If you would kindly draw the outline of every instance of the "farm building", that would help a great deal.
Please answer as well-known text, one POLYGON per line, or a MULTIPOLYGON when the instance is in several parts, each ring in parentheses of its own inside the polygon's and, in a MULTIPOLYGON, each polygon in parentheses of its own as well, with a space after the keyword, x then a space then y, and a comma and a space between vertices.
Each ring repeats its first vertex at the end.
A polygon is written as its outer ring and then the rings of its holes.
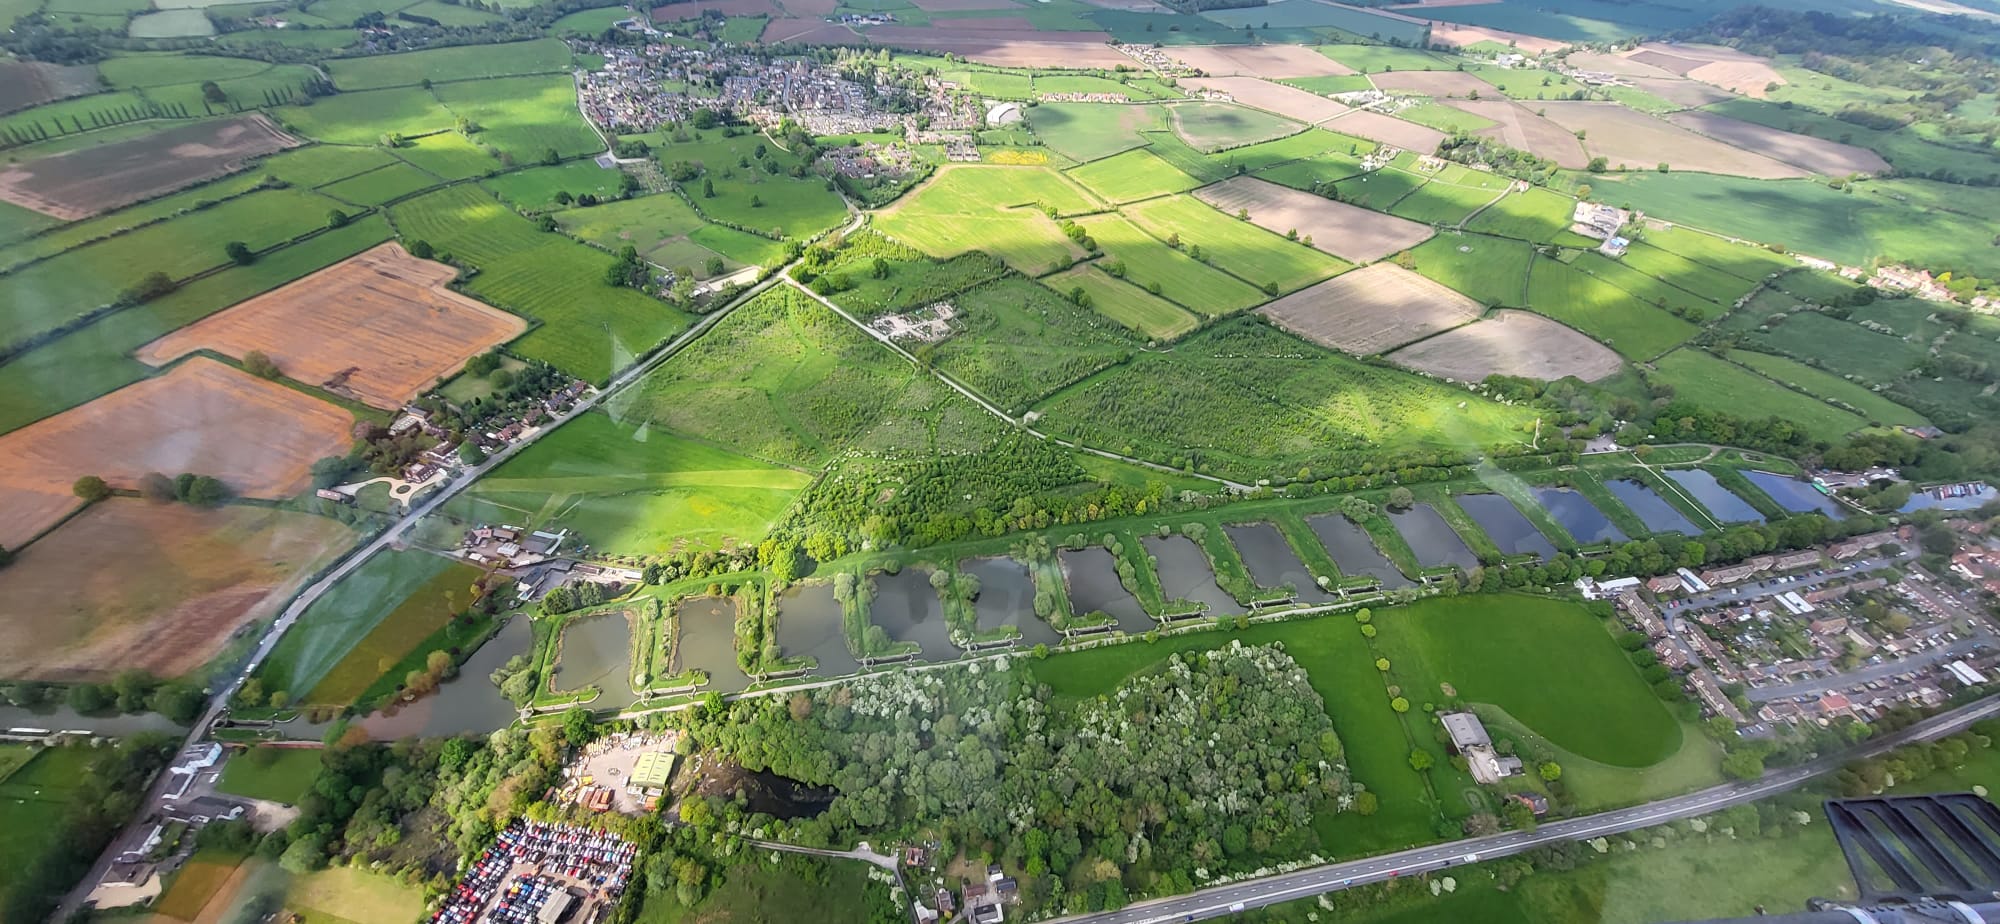
POLYGON ((988 109, 985 118, 988 125, 996 126, 1020 124, 1024 118, 1023 110, 1020 104, 1016 102, 1001 102, 994 105, 988 109))
POLYGON ((1483 784, 1494 784, 1521 771, 1522 763, 1518 758, 1510 756, 1502 757, 1494 749, 1490 738, 1480 719, 1470 712, 1439 713, 1454 750, 1467 759, 1470 772, 1476 781, 1483 784))

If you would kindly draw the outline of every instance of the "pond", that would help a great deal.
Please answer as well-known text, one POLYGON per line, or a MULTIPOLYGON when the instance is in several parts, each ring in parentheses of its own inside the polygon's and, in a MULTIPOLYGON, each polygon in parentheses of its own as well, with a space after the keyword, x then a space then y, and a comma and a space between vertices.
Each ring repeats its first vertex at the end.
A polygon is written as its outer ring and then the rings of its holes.
POLYGON ((1664 470, 1664 474, 1690 495, 1716 519, 1723 522, 1764 522, 1764 517, 1740 497, 1724 488, 1711 473, 1697 469, 1664 470))
POLYGON ((1985 483, 1964 483, 1933 487, 1914 491, 1910 499, 1900 508, 1900 512, 1909 512, 1921 509, 1936 509, 1954 511, 1974 509, 1999 496, 2000 492, 1985 483))
POLYGON ((882 627, 892 640, 918 643, 923 660, 937 662, 954 660, 962 651, 951 643, 940 600, 935 589, 929 584, 930 569, 905 568, 895 575, 880 573, 873 576, 877 591, 869 609, 872 622, 882 627))
POLYGON ((1702 532, 1686 516, 1646 484, 1632 479, 1616 479, 1604 483, 1614 496, 1638 517, 1652 533, 1676 533, 1692 536, 1702 532))
POLYGON ((1580 544, 1588 545, 1606 542, 1625 542, 1629 537, 1586 497, 1574 489, 1563 487, 1537 487, 1532 490, 1536 499, 1580 544))
POLYGON ((777 638, 784 656, 791 657, 804 655, 814 657, 818 663, 813 673, 824 676, 840 676, 857 672, 860 668, 845 639, 842 608, 834 596, 831 583, 795 584, 779 597, 777 638))
POLYGON ((1155 621, 1147 615, 1138 600, 1123 586, 1116 572, 1115 559, 1107 548, 1093 546, 1078 550, 1060 550, 1059 556, 1073 612, 1078 618, 1092 612, 1103 612, 1115 618, 1117 628, 1129 633, 1143 633, 1156 627, 1155 621))
POLYGON ((982 631, 1012 625, 1020 632, 1018 644, 1025 646, 1040 644, 1056 645, 1061 641, 1061 635, 1046 622, 1035 615, 1033 607, 1035 588, 1033 577, 1026 566, 1010 558, 988 557, 960 562, 960 570, 977 578, 980 584, 980 591, 975 603, 977 626, 982 631))
POLYGON ((1843 519, 1848 513, 1837 501, 1823 493, 1809 482, 1786 476, 1763 471, 1749 470, 1742 474, 1783 508, 1794 513, 1821 512, 1834 519, 1843 519))
POLYGON ((1478 559, 1437 511, 1428 504, 1419 503, 1404 512, 1390 511, 1388 515, 1396 529, 1413 551, 1421 567, 1428 568, 1454 566, 1468 570, 1479 565, 1478 559))
MULTIPOLYGON (((362 728, 375 740, 391 740, 409 737, 439 737, 471 733, 484 734, 508 726, 519 713, 490 680, 490 675, 513 657, 529 655, 534 637, 528 616, 522 615, 511 618, 494 637, 473 653, 454 678, 443 683, 435 693, 389 711, 379 711, 359 721, 362 728)), ((301 736, 287 726, 287 737, 301 736)))
POLYGON ((737 604, 733 598, 705 596, 684 599, 676 605, 674 611, 679 623, 675 662, 669 669, 676 674, 692 669, 704 670, 708 675, 708 684, 702 689, 730 693, 741 692, 751 684, 751 678, 741 669, 735 652, 734 625, 737 614, 737 604))
POLYGON ((1182 535, 1148 536, 1142 538, 1142 544, 1156 563, 1155 570, 1170 612, 1179 608, 1172 605, 1175 600, 1206 605, 1205 613, 1209 615, 1235 615, 1245 611, 1244 607, 1218 585, 1211 563, 1206 554, 1194 540, 1182 535))
POLYGON ((1555 555, 1555 548, 1509 499, 1499 494, 1457 494, 1454 499, 1490 538, 1504 555, 1533 554, 1544 560, 1555 555))
POLYGON ((1328 514, 1308 518, 1307 523, 1347 577, 1372 577, 1379 581, 1384 589, 1406 588, 1414 585, 1380 551, 1365 531, 1342 515, 1328 514))
POLYGON ((1290 588, 1299 602, 1314 603, 1327 602, 1337 598, 1322 588, 1277 528, 1271 523, 1228 524, 1224 528, 1257 585, 1269 589, 1290 588))
POLYGON ((839 793, 832 787, 817 787, 768 771, 751 771, 731 764, 718 770, 714 780, 704 780, 701 788, 705 793, 719 789, 719 794, 732 801, 741 797, 749 814, 762 814, 789 821, 816 817, 824 812, 839 793))
POLYGON ((628 617, 620 611, 607 614, 590 616, 571 622, 563 629, 552 689, 567 692, 594 685, 601 690, 601 694, 587 705, 594 711, 621 709, 631 705, 639 699, 630 684, 631 663, 630 658, 631 634, 628 617))

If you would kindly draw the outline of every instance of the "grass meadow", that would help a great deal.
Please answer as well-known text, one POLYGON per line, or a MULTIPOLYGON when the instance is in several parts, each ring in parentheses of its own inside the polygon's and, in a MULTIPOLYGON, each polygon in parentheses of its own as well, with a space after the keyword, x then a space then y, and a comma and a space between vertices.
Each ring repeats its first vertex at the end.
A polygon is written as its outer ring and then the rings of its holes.
POLYGON ((218 791, 252 798, 289 804, 297 804, 311 786, 321 764, 319 751, 309 748, 252 747, 247 751, 229 758, 216 785, 218 791))
POLYGON ((1446 233, 1433 238, 1409 250, 1415 272, 1456 290, 1487 306, 1517 307, 1527 303, 1526 279, 1535 254, 1532 246, 1524 242, 1480 235, 1446 233))
POLYGON ((811 479, 806 473, 762 462, 644 423, 624 424, 601 412, 578 417, 489 475, 447 507, 447 512, 466 521, 503 521, 533 528, 569 527, 591 546, 623 554, 658 554, 684 547, 710 548, 757 541, 811 479))
POLYGON ((286 106, 271 111, 280 121, 307 136, 325 142, 359 145, 375 145, 388 133, 412 136, 452 129, 456 119, 429 91, 416 87, 366 92, 345 92, 308 101, 309 105, 286 106))
POLYGON ((482 181, 482 185, 509 205, 524 211, 535 212, 564 208, 555 198, 558 193, 567 192, 573 197, 588 193, 603 198, 615 197, 620 189, 620 171, 604 169, 592 161, 576 161, 554 166, 533 167, 504 174, 482 181))
POLYGON ((1833 442, 1868 423, 1859 415, 1837 408, 1824 402, 1781 387, 1743 367, 1698 350, 1680 348, 1655 363, 1661 378, 1676 389, 1676 396, 1752 419, 1779 417, 1805 429, 1818 439, 1833 442))
POLYGON ((475 45, 330 61, 325 65, 336 86, 345 91, 352 91, 415 86, 425 80, 437 82, 480 80, 510 76, 563 73, 570 67, 572 56, 568 46, 558 39, 540 39, 502 45, 475 45))
POLYGON ((273 155, 257 163, 253 169, 254 174, 274 176, 292 185, 313 188, 329 184, 395 163, 394 156, 378 146, 316 144, 273 155))
POLYGON ((933 179, 889 209, 875 214, 874 225, 887 235, 942 259, 978 249, 1002 260, 1027 275, 1041 275, 1083 254, 1041 209, 1050 206, 1065 214, 1092 210, 1097 207, 1085 193, 1055 171, 1046 168, 977 166, 944 168, 933 179))
POLYGON ((443 622, 434 613, 446 609, 446 593, 455 591, 457 607, 471 604, 470 588, 477 570, 422 551, 384 551, 369 560, 312 605, 275 648, 258 673, 267 692, 286 691, 296 703, 323 702, 343 706, 379 675, 383 658, 392 665, 404 652, 376 650, 361 660, 353 659, 359 645, 393 616, 434 622, 431 628, 413 636, 412 645, 443 622), (309 695, 330 681, 326 694, 352 689, 345 699, 314 699, 309 695))
POLYGON ((1142 147, 1072 169, 1068 174, 1071 178, 1106 200, 1116 204, 1189 190, 1200 185, 1201 181, 1184 173, 1142 147))
POLYGON ((1046 145, 1061 154, 1080 163, 1100 159, 1146 144, 1139 132, 1166 131, 1169 127, 1168 113, 1162 106, 1076 103, 1046 103, 1027 110, 1027 124, 1046 145))
MULTIPOLYGON (((64 826, 60 823, 75 782, 82 778, 89 761, 89 752, 80 748, 51 748, 42 750, 24 765, 0 782, 0 830, 8 831, 8 836, 0 839, 0 862, 6 869, 21 870, 32 868, 64 835, 64 826)), ((13 880, 9 877, 0 877, 0 900, 8 899, 13 880)))
POLYGON ((1924 426, 1930 422, 1924 416, 1862 386, 1834 374, 1784 357, 1750 351, 1731 351, 1728 358, 1780 383, 1794 386, 1810 394, 1840 401, 1857 409, 1871 422, 1899 426, 1924 426))
POLYGON ((1011 276, 959 295, 954 302, 961 311, 956 334, 927 352, 937 367, 1017 416, 1039 399, 1095 371, 1130 356, 1138 344, 1127 329, 1099 313, 1078 306, 1037 284, 1011 276))
POLYGON ((1639 296, 1555 259, 1537 258, 1528 273, 1527 307, 1606 342, 1622 355, 1635 360, 1648 360, 1676 347, 1697 332, 1695 326, 1641 300, 1639 296))
POLYGON ((503 307, 543 322, 513 344, 513 350, 525 357, 545 360, 582 378, 599 382, 686 326, 686 315, 633 289, 608 286, 603 277, 614 257, 563 237, 538 231, 532 224, 474 187, 456 186, 406 201, 390 210, 406 240, 422 239, 478 268, 478 273, 465 284, 468 290, 503 307))
POLYGON ((285 910, 298 914, 305 924, 398 924, 423 917, 426 904, 422 886, 404 883, 396 877, 355 867, 332 867, 292 879, 282 901, 285 910))
POLYGON ((433 93, 455 117, 467 119, 481 128, 471 140, 500 149, 524 164, 542 159, 550 149, 565 158, 604 151, 604 142, 583 118, 577 107, 574 83, 566 73, 541 76, 491 78, 435 86, 433 93))
POLYGON ((405 163, 397 162, 381 168, 321 187, 317 191, 325 195, 361 206, 379 206, 437 185, 437 180, 429 174, 405 163))
POLYGON ((1199 321, 1194 315, 1174 304, 1151 294, 1134 283, 1114 278, 1090 263, 1047 277, 1044 281, 1053 291, 1066 297, 1078 289, 1088 297, 1091 309, 1153 340, 1170 340, 1194 330, 1199 321))
POLYGON ((1127 210, 1128 216, 1161 240, 1177 236, 1189 253, 1197 246, 1201 248, 1205 262, 1256 285, 1274 284, 1280 292, 1289 292, 1328 278, 1349 267, 1345 262, 1312 248, 1299 246, 1278 235, 1221 212, 1190 196, 1181 195, 1146 202, 1127 210))
POLYGON ((1081 222, 1105 253, 1105 259, 1124 263, 1126 279, 1142 287, 1158 284, 1163 297, 1198 313, 1211 316, 1225 314, 1260 304, 1270 298, 1263 291, 1168 246, 1118 215, 1089 218, 1081 222))
POLYGON ((1500 198, 1466 223, 1467 230, 1538 243, 1553 242, 1567 234, 1575 200, 1542 187, 1532 187, 1524 193, 1512 193, 1500 198))

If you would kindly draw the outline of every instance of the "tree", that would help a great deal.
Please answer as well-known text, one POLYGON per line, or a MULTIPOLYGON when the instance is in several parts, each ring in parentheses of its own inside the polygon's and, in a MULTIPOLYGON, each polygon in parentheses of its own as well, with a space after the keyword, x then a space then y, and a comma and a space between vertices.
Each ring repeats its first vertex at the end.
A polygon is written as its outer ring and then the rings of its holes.
MULTIPOLYGON (((175 482, 160 472, 150 472, 140 477, 139 486, 141 494, 150 500, 161 502, 173 501, 179 499, 175 482)), ((315 472, 319 470, 316 465, 315 472)))
POLYGON ((1598 156, 1591 159, 1587 165, 1587 171, 1593 173, 1602 173, 1606 171, 1608 167, 1608 161, 1606 157, 1602 156, 1598 156))
POLYGON ((282 372, 274 362, 265 352, 253 350, 245 353, 242 359, 242 364, 245 371, 260 378, 269 379, 278 379, 282 372))
POLYGON ((1408 713, 1410 704, 1406 697, 1396 696, 1391 701, 1392 710, 1398 713, 1408 713))
POLYGON ((575 201, 573 196, 566 190, 560 190, 554 195, 554 200, 557 204, 565 206, 569 205, 575 201))
POLYGON ((716 197, 716 193, 713 186, 712 179, 704 178, 702 184, 702 197, 711 199, 716 197))
POLYGON ((546 166, 553 166, 559 164, 561 159, 559 153, 553 147, 545 148, 540 157, 540 162, 546 166))
POLYGON ((351 219, 349 215, 340 209, 337 208, 329 210, 327 214, 326 228, 336 229, 347 225, 351 219))
POLYGON ((435 253, 432 246, 427 240, 417 239, 409 242, 407 249, 412 256, 421 259, 431 259, 435 253))
POLYGON ((1406 510, 1411 508, 1415 502, 1413 492, 1405 487, 1399 486, 1392 489, 1388 495, 1387 504, 1391 509, 1406 510))
POLYGON ((88 503, 92 503, 102 500, 111 496, 112 491, 108 484, 100 477, 95 475, 86 475, 76 480, 72 487, 73 493, 88 503))
POLYGON ((463 441, 457 450, 457 454, 461 461, 470 466, 477 466, 487 461, 487 454, 473 441, 468 439, 463 441))
POLYGON ((1432 767, 1435 759, 1431 753, 1421 748, 1412 749, 1408 757, 1408 761, 1413 770, 1421 772, 1432 767))
POLYGON ((586 708, 574 707, 563 713, 562 726, 565 738, 571 746, 583 746, 595 737, 595 727, 590 713, 586 708))
POLYGON ((229 95, 214 81, 204 81, 199 88, 205 101, 210 104, 225 105, 229 103, 229 95))
POLYGON ((1731 777, 1738 780, 1753 780, 1762 776, 1765 770, 1763 756, 1752 749, 1741 749, 1728 754, 1722 762, 1722 770, 1731 777))
POLYGON ((210 476, 196 476, 184 493, 183 500, 190 504, 198 506, 217 506, 229 497, 229 489, 219 480, 210 476))
POLYGON ((233 262, 238 265, 248 265, 255 261, 255 253, 242 241, 230 241, 225 246, 225 254, 233 262))
POLYGON ((753 208, 762 208, 764 204, 760 196, 753 194, 750 199, 750 206, 753 208))
POLYGON ((1554 761, 1540 763, 1538 770, 1539 774, 1544 781, 1554 782, 1560 779, 1562 775, 1562 767, 1554 761))
POLYGON ((1365 817, 1374 815, 1379 809, 1379 798, 1373 793, 1366 790, 1355 795, 1352 808, 1357 814, 1365 817))

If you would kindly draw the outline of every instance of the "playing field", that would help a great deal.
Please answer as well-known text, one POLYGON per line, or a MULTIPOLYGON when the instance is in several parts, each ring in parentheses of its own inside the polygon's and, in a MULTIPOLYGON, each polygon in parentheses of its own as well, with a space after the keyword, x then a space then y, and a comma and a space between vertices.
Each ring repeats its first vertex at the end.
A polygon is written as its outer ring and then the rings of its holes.
POLYGON ((1195 195, 1227 215, 1247 214, 1249 221, 1273 233, 1288 236, 1296 230, 1300 240, 1311 237, 1311 246, 1350 262, 1366 264, 1419 244, 1433 233, 1422 224, 1324 198, 1249 176, 1239 176, 1197 191, 1195 195))
POLYGON ((1322 345, 1363 356, 1386 352, 1404 344, 1475 320, 1483 310, 1478 303, 1445 286, 1391 264, 1370 265, 1284 297, 1258 310, 1286 329, 1322 345))
POLYGON ((484 79, 520 75, 563 73, 571 66, 572 55, 567 45, 555 38, 500 45, 478 45, 329 61, 326 67, 336 86, 345 91, 414 86, 425 80, 437 82, 484 79))
POLYGON ((390 550, 376 554, 309 607, 274 649, 258 673, 267 692, 285 691, 295 703, 346 705, 420 641, 428 637, 456 611, 472 604, 471 586, 478 575, 477 569, 428 552, 390 550))
POLYGON ((1689 348, 1677 350, 1656 362, 1660 377, 1675 388, 1676 398, 1694 402, 1747 419, 1779 418, 1810 432, 1817 439, 1834 442, 1868 423, 1860 416, 1783 388, 1773 387, 1773 383, 1753 372, 1705 352, 1689 348))
POLYGON ((1189 312, 1146 291, 1133 283, 1113 278, 1091 265, 1083 265, 1046 278, 1043 282, 1059 295, 1070 298, 1079 289, 1088 299, 1088 307, 1151 339, 1160 340, 1172 339, 1193 330, 1199 320, 1189 312))
POLYGON ((1107 260, 1124 265, 1125 278, 1141 287, 1159 286, 1159 294, 1173 302, 1203 315, 1225 314, 1261 303, 1270 297, 1259 289, 1163 243, 1116 214, 1085 218, 1081 223, 1104 251, 1107 260))
POLYGON ((261 115, 178 126, 148 135, 20 163, 11 163, 0 170, 0 199, 65 220, 78 220, 242 169, 248 160, 300 144, 261 115))
POLYGON ((511 347, 523 357, 541 359, 584 379, 599 382, 686 326, 686 315, 635 290, 605 284, 605 272, 615 257, 557 235, 546 234, 475 187, 459 186, 430 193, 395 206, 391 211, 406 242, 420 239, 480 269, 465 288, 517 313, 543 322, 511 347))
POLYGON ((1398 350, 1388 358, 1404 367, 1453 380, 1477 382, 1495 374, 1549 380, 1573 376, 1585 381, 1598 381, 1616 374, 1625 366, 1617 353, 1583 334, 1538 314, 1503 308, 1489 317, 1398 350))
POLYGON ((163 375, 142 381, 80 407, 0 437, 0 504, 12 512, 0 526, 0 545, 17 548, 77 505, 70 486, 79 476, 97 474, 116 487, 132 488, 147 472, 194 472, 219 478, 234 492, 253 497, 284 498, 306 487, 312 461, 346 452, 352 418, 347 412, 281 385, 262 380, 216 361, 197 357, 185 361, 163 375))
POLYGON ((759 539, 811 478, 803 472, 764 463, 640 422, 621 424, 603 412, 578 417, 489 475, 445 508, 448 513, 468 522, 504 521, 533 528, 569 528, 591 546, 624 554, 663 554, 674 550, 739 545, 759 539))
POLYGON ((940 258, 976 250, 987 252, 1027 275, 1039 275, 1083 254, 1044 212, 1043 207, 1053 207, 1063 214, 1087 211, 1093 207, 1087 195, 1054 170, 1038 167, 948 166, 939 170, 932 180, 876 215, 875 224, 882 233, 940 258))
POLYGON ((0 594, 12 602, 0 624, 0 671, 11 677, 48 681, 105 680, 125 670, 143 670, 160 677, 176 677, 197 669, 222 649, 240 626, 271 616, 298 584, 347 546, 354 534, 336 520, 251 506, 207 508, 118 497, 96 505, 20 552, 15 567, 0 570, 0 594))
POLYGON ((1557 260, 1537 257, 1528 276, 1528 307, 1599 339, 1630 359, 1647 360, 1671 349, 1695 334, 1696 326, 1642 300, 1640 296, 1557 260))
POLYGON ((1347 268, 1346 264, 1314 248, 1291 241, 1215 209, 1188 194, 1150 200, 1128 208, 1125 214, 1161 240, 1177 236, 1186 252, 1193 256, 1195 246, 1200 248, 1203 260, 1255 285, 1273 284, 1279 292, 1292 291, 1329 277, 1347 268))
POLYGON ((138 359, 158 367, 198 349, 211 349, 240 358, 255 350, 266 354, 285 376, 385 409, 393 409, 456 370, 470 358, 525 331, 525 321, 446 288, 458 273, 454 267, 412 257, 399 244, 390 242, 184 328, 139 350, 138 359))
POLYGON ((251 798, 296 805, 310 788, 321 766, 321 754, 316 748, 291 748, 259 746, 229 757, 216 786, 218 791, 251 798))
POLYGON ((1138 149, 1125 152, 1072 169, 1068 174, 1074 180, 1106 200, 1116 203, 1124 203, 1171 193, 1182 192, 1200 185, 1200 181, 1177 169, 1149 151, 1138 149))

